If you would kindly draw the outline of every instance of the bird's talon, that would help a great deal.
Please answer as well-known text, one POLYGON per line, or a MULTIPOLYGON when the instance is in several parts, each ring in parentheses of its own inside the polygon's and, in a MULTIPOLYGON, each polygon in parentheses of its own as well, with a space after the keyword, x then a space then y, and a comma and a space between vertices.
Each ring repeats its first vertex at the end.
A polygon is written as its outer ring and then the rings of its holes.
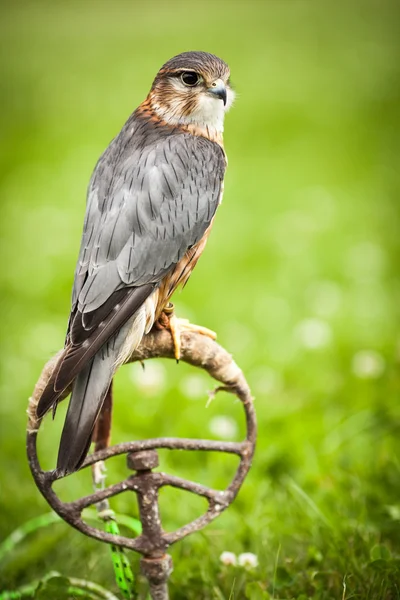
POLYGON ((174 356, 178 364, 180 357, 181 341, 180 337, 181 333, 180 319, 179 319, 172 313, 169 320, 169 324, 173 342, 174 348, 174 356))
POLYGON ((172 314, 169 319, 169 326, 171 333, 173 341, 174 347, 174 355, 178 364, 180 359, 181 353, 181 333, 185 331, 193 333, 198 333, 206 336, 214 340, 216 339, 217 335, 215 332, 205 327, 190 323, 189 319, 179 318, 172 314))

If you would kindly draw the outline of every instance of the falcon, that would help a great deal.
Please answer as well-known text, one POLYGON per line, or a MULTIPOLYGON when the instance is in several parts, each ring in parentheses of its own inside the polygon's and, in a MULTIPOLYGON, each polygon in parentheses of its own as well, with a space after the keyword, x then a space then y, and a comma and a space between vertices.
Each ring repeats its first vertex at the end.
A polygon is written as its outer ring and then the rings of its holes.
MULTIPOLYGON (((176 288, 186 283, 204 248, 222 197, 224 176, 227 163, 223 145, 224 114, 233 102, 234 94, 231 88, 229 66, 222 60, 208 52, 184 52, 166 62, 157 74, 147 97, 133 113, 99 159, 89 184, 82 240, 73 284, 72 303, 64 350, 37 405, 37 417, 42 418, 49 409, 55 410, 65 390, 72 385, 72 391, 59 448, 56 473, 64 475, 77 471, 85 458, 90 446, 95 425, 116 372, 153 326, 169 326, 174 339, 176 359, 179 359, 180 330, 191 325, 171 314, 170 299, 176 288)), ((198 327, 201 333, 213 335, 211 331, 198 327)))

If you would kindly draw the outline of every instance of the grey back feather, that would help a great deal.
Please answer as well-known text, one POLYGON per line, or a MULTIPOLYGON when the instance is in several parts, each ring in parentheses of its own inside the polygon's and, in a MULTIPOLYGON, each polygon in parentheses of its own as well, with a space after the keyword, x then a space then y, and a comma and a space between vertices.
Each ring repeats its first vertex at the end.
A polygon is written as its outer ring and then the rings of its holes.
POLYGON ((73 312, 76 308, 83 313, 95 310, 103 304, 115 290, 125 286, 136 286, 159 282, 167 271, 180 260, 188 249, 200 240, 210 223, 218 206, 226 163, 223 151, 216 143, 166 126, 161 127, 134 113, 100 159, 95 169, 89 188, 83 236, 75 277, 73 292, 73 312))

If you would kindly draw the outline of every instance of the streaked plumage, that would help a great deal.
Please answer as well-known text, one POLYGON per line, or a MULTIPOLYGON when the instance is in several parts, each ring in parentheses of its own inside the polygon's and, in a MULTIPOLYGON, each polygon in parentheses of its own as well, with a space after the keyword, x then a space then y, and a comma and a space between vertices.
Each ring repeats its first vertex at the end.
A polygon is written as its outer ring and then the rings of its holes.
POLYGON ((98 161, 89 186, 84 228, 73 288, 72 305, 64 353, 38 404, 37 414, 41 418, 50 407, 56 408, 58 397, 73 381, 73 390, 61 439, 57 468, 63 474, 76 470, 84 459, 90 445, 93 428, 115 371, 158 319, 177 286, 186 282, 203 249, 217 208, 221 200, 226 160, 222 144, 222 128, 224 108, 229 71, 228 66, 214 55, 190 51, 172 59, 161 68, 147 98, 132 115, 98 161), (200 79, 195 86, 186 86, 183 79, 194 80, 196 74, 200 79))

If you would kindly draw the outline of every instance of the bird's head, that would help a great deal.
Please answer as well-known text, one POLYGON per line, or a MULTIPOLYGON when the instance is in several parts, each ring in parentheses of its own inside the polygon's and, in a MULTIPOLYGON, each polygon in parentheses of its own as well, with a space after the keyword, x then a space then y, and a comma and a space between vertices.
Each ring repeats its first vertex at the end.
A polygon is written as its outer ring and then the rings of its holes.
POLYGON ((180 54, 166 62, 158 73, 154 81, 148 98, 152 111, 161 119, 172 125, 188 125, 202 129, 206 128, 212 132, 219 134, 223 131, 224 114, 231 106, 234 98, 234 94, 229 82, 230 72, 228 65, 217 56, 204 52, 193 51, 180 54))

